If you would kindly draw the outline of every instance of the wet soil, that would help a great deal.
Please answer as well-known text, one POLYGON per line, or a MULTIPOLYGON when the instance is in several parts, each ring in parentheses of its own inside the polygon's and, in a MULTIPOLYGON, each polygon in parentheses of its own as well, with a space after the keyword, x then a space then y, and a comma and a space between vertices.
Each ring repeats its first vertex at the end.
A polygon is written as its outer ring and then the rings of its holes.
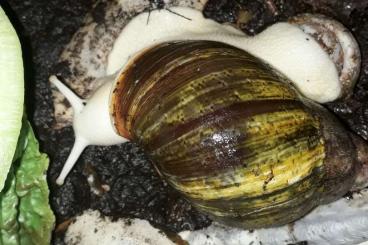
MULTIPOLYGON (((147 219, 153 224, 166 230, 175 232, 185 229, 197 229, 209 225, 211 221, 199 213, 164 182, 160 178, 142 151, 136 145, 129 143, 120 146, 106 147, 88 147, 63 186, 59 187, 54 184, 73 142, 73 133, 70 127, 55 132, 52 128, 53 123, 51 94, 47 79, 52 72, 63 47, 70 39, 82 22, 85 15, 92 7, 96 0, 63 1, 59 0, 8 0, 1 4, 7 11, 16 26, 23 45, 26 70, 27 92, 27 113, 34 126, 43 151, 50 155, 51 162, 48 174, 51 192, 50 201, 57 218, 57 228, 54 235, 53 244, 63 244, 62 239, 64 228, 59 224, 64 224, 87 208, 98 209, 103 213, 115 217, 135 217, 147 219), (92 175, 95 179, 92 189, 86 178, 92 175)), ((363 60, 361 74, 353 95, 348 101, 331 103, 326 106, 336 114, 348 128, 368 141, 368 0, 236 0, 210 0, 204 11, 205 16, 221 22, 233 23, 249 34, 255 34, 273 22, 286 19, 298 13, 308 12, 325 14, 339 20, 353 32, 361 48, 363 60)), ((162 6, 162 1, 155 0, 156 6, 162 6)))

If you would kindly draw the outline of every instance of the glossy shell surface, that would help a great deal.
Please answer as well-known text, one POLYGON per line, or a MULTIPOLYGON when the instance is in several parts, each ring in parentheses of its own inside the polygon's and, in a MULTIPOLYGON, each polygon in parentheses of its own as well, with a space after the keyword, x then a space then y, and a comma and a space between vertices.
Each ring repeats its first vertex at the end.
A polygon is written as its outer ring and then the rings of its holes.
MULTIPOLYGON (((162 44, 149 48, 134 57, 120 75, 111 96, 111 113, 116 129, 119 134, 140 144, 146 151, 162 176, 176 189, 184 194, 195 206, 215 219, 231 225, 247 228, 265 227, 283 224, 296 220, 325 200, 324 194, 327 190, 329 196, 339 195, 351 186, 350 182, 344 187, 335 191, 328 189, 326 179, 354 174, 350 163, 343 170, 329 178, 326 157, 329 153, 325 144, 326 130, 320 123, 325 121, 323 108, 301 97, 288 80, 265 63, 244 51, 222 43, 207 41, 176 41, 162 44)), ((339 134, 336 130, 326 140, 334 139, 339 134)))

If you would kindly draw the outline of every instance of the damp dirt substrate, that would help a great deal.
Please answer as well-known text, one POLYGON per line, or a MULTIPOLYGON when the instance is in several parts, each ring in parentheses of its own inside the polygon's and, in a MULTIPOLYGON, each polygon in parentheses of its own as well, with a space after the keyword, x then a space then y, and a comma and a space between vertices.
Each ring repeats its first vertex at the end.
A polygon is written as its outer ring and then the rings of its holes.
MULTIPOLYGON (((48 175, 51 192, 50 201, 57 219, 57 225, 54 233, 53 244, 63 244, 62 237, 68 222, 87 208, 97 209, 104 214, 115 217, 135 217, 147 219, 154 225, 168 231, 176 232, 186 229, 196 229, 210 225, 211 220, 200 214, 187 202, 161 180, 144 154, 136 145, 129 143, 120 146, 104 147, 88 147, 62 187, 55 186, 54 181, 71 148, 74 139, 72 129, 68 128, 58 131, 52 130, 53 118, 53 110, 50 89, 47 81, 63 47, 70 39, 82 22, 85 15, 96 1, 92 0, 65 1, 57 0, 9 0, 2 4, 16 26, 22 42, 25 61, 27 88, 27 113, 34 126, 43 151, 47 153, 51 159, 48 175), (92 189, 86 180, 92 174, 96 180, 92 189)), ((340 21, 351 30, 357 39, 361 49, 363 59, 360 77, 352 97, 346 101, 328 104, 328 108, 335 113, 348 128, 368 140, 368 0, 264 0, 252 1, 241 0, 235 1, 215 0, 208 3, 204 11, 206 17, 236 25, 248 34, 255 34, 274 22, 280 20, 284 20, 293 15, 306 12, 326 14, 340 21)), ((156 0, 155 3, 163 3, 156 0)))

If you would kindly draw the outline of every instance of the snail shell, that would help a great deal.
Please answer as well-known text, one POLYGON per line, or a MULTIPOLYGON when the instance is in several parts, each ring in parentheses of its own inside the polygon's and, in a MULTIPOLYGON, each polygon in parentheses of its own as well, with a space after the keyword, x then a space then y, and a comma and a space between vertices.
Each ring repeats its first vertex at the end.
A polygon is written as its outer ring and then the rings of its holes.
POLYGON ((141 145, 146 151, 161 174, 174 188, 178 190, 199 209, 207 213, 214 219, 235 226, 246 228, 257 228, 285 224, 300 218, 319 204, 332 201, 346 193, 354 183, 358 167, 354 145, 345 130, 327 110, 300 95, 285 77, 257 58, 242 50, 222 43, 210 41, 179 41, 159 44, 137 55, 121 73, 116 81, 111 98, 111 115, 118 134, 141 145), (334 149, 340 149, 337 155, 334 149))

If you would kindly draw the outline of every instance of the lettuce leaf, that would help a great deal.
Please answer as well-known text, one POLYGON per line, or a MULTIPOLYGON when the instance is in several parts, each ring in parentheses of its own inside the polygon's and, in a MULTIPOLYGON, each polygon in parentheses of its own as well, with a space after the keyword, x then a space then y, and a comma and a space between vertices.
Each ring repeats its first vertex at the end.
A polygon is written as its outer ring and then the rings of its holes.
POLYGON ((22 119, 24 104, 24 73, 21 46, 17 34, 7 16, 0 6, 0 171, 0 191, 2 190, 11 165, 15 150, 17 146, 17 142, 22 123, 22 119))
POLYGON ((39 152, 39 146, 29 122, 24 121, 17 147, 16 153, 13 158, 14 162, 9 172, 6 180, 4 189, 0 192, 0 245, 37 245, 50 244, 51 236, 55 220, 53 213, 50 208, 49 203, 49 191, 46 179, 46 172, 49 161, 47 156, 39 152))
POLYGON ((17 34, 7 16, 0 5, 0 192, 0 245, 37 245, 50 244, 52 230, 54 225, 55 219, 49 205, 49 192, 46 177, 46 172, 48 165, 48 159, 46 155, 39 152, 39 146, 32 129, 25 117, 22 118, 24 107, 24 75, 21 46, 17 34))

